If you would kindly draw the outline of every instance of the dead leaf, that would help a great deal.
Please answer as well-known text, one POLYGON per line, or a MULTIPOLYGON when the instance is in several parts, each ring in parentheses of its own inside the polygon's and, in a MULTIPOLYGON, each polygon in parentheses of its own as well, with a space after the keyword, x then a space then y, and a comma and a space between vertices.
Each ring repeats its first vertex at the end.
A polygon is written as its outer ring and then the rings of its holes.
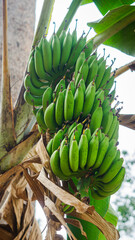
POLYGON ((79 220, 75 219, 68 218, 64 218, 65 222, 74 226, 80 229, 82 235, 87 239, 87 235, 84 231, 82 225, 79 220))

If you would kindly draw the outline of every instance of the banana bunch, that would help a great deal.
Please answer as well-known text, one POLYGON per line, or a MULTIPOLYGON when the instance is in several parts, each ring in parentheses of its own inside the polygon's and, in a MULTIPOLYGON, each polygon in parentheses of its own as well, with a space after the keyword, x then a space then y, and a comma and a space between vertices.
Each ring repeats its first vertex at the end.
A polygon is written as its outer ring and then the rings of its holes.
POLYGON ((82 50, 84 50, 85 56, 87 57, 91 54, 93 46, 93 41, 90 41, 87 47, 85 46, 86 42, 87 35, 82 34, 82 35, 77 41, 77 33, 76 28, 71 34, 69 30, 66 34, 65 30, 62 31, 59 38, 55 32, 55 30, 49 41, 43 36, 38 44, 31 53, 27 71, 24 81, 24 85, 26 90, 24 94, 24 98, 26 102, 31 105, 38 106, 42 106, 42 96, 47 87, 51 86, 53 90, 61 78, 65 75, 70 79, 72 74, 74 71, 75 64, 82 50))
POLYGON ((114 139, 110 140, 108 136, 99 129, 98 129, 92 134, 88 124, 84 128, 84 124, 74 122, 71 126, 63 129, 60 129, 50 141, 47 146, 47 150, 50 156, 50 162, 51 168, 54 174, 59 178, 63 180, 68 180, 73 177, 81 178, 83 176, 87 174, 91 178, 91 182, 90 186, 92 195, 95 199, 102 199, 115 193, 120 187, 122 183, 125 173, 125 168, 122 166, 123 162, 123 158, 120 157, 120 151, 117 147, 117 141, 114 139))

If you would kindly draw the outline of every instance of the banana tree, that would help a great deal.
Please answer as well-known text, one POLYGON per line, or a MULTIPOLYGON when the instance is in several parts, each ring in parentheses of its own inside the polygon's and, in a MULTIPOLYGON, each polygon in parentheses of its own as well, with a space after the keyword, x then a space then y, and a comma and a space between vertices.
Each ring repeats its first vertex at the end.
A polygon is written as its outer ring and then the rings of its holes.
MULTIPOLYGON (((1 224, 2 239, 24 239, 25 237, 30 239, 41 238, 41 234, 39 230, 33 214, 29 217, 32 211, 31 204, 32 201, 38 200, 43 209, 47 219, 47 230, 46 239, 60 239, 57 230, 64 226, 70 239, 106 239, 119 239, 119 234, 115 227, 117 222, 117 217, 110 205, 110 197, 100 200, 95 200, 88 189, 90 183, 88 178, 84 178, 79 182, 74 178, 68 182, 64 180, 62 186, 59 180, 52 171, 50 164, 50 158, 46 149, 47 144, 50 140, 51 136, 48 130, 42 131, 38 128, 37 121, 33 113, 33 106, 28 104, 24 99, 25 87, 23 78, 21 89, 14 107, 12 105, 10 83, 10 75, 8 65, 8 52, 7 35, 8 31, 7 20, 7 1, 3 1, 3 57, 2 82, 3 88, 1 106, 0 137, 0 169, 1 173, 0 177, 1 203, 1 216, 8 223, 4 226, 1 224), (73 207, 71 212, 66 211, 66 218, 63 209, 62 204, 73 207), (82 198, 75 197, 79 190, 82 198), (31 191, 28 191, 26 186, 28 182, 31 191), (24 218, 21 227, 20 225, 20 219, 24 218), (18 203, 21 207, 21 211, 17 208, 18 203), (16 222, 17 227, 13 227, 16 222), (33 229, 38 229, 37 232, 33 229)), ((135 36, 133 31, 135 24, 135 7, 130 5, 133 1, 126 1, 126 3, 116 1, 116 5, 109 3, 104 6, 104 0, 101 5, 100 1, 93 1, 105 17, 95 22, 85 23, 95 30, 95 36, 87 40, 85 44, 87 50, 87 46, 92 45, 91 54, 93 54, 102 43, 113 47, 132 56, 135 56, 134 45, 135 36)), ((28 66, 31 58, 36 46, 40 47, 40 41, 43 36, 47 36, 55 0, 48 1, 44 0, 41 13, 31 48, 28 62, 28 66)), ((78 8, 85 4, 90 4, 92 1, 73 0, 60 26, 55 34, 59 37, 64 29, 66 33, 78 8)), ((119 123, 127 127, 134 129, 134 114, 129 115, 119 114, 119 123)), ((135 60, 123 66, 115 71, 115 78, 129 69, 134 70, 135 60)), ((65 72, 57 73, 57 82, 59 82, 65 72)), ((24 72, 28 72, 27 66, 24 72)), ((71 68, 72 73, 75 71, 71 68)), ((110 74, 114 75, 114 71, 110 74)))

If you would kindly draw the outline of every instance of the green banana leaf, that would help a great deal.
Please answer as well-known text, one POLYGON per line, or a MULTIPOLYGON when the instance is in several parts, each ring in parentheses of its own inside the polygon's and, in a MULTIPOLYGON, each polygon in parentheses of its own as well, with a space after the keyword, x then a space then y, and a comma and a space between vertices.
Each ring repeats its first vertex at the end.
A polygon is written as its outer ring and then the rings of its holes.
POLYGON ((98 21, 94 22, 90 22, 86 24, 88 24, 88 26, 93 27, 94 31, 98 34, 94 37, 94 44, 97 46, 101 44, 102 43, 109 46, 116 48, 121 51, 129 55, 134 56, 135 56, 135 49, 134 45, 135 39, 135 35, 134 31, 135 27, 135 6, 123 6, 118 8, 117 8, 108 12, 103 18, 98 21))
MULTIPOLYGON (((90 205, 92 205, 94 206, 96 211, 98 212, 100 216, 104 217, 105 216, 107 211, 109 207, 110 201, 110 197, 108 197, 102 200, 96 200, 92 198, 90 188, 88 192, 86 192, 86 196, 89 196, 90 201, 90 205)), ((98 240, 98 237, 100 233, 100 230, 94 225, 93 224, 83 220, 79 219, 78 219, 82 225, 83 226, 83 230, 85 231, 87 235, 87 239, 90 239, 98 240)), ((80 240, 86 240, 86 238, 83 236, 82 235, 80 229, 77 228, 72 225, 69 225, 69 227, 74 234, 77 239, 80 240)), ((81 188, 83 195, 82 195, 84 198, 84 193, 83 189, 85 189, 85 183, 81 188)), ((76 182, 74 178, 74 184, 77 185, 77 180, 76 182)), ((72 218, 74 217, 68 216, 66 217, 72 218)), ((88 181, 86 184, 86 188, 88 183, 88 181)), ((67 239, 69 239, 68 236, 67 239)))
MULTIPOLYGON (((112 207, 110 203, 107 213, 106 211, 106 214, 104 218, 105 220, 111 223, 116 227, 117 226, 118 218, 117 214, 112 207)), ((100 232, 98 239, 99 240, 106 240, 105 236, 100 232)))
POLYGON ((83 5, 94 2, 96 6, 101 13, 103 15, 104 15, 109 11, 113 9, 117 8, 121 6, 133 4, 135 2, 132 0, 115 0, 111 1, 105 0, 92 0, 94 1, 88 0, 83 0, 81 4, 82 5, 83 5))

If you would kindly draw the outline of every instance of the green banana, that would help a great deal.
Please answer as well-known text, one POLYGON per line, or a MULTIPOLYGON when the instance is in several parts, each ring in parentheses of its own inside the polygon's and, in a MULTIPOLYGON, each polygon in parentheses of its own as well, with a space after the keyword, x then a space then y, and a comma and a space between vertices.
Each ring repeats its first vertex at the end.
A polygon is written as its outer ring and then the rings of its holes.
POLYGON ((96 189, 91 189, 91 194, 92 198, 94 198, 96 200, 101 200, 105 198, 106 197, 101 196, 96 189))
POLYGON ((101 88, 105 89, 106 87, 106 85, 110 77, 111 73, 111 67, 110 67, 106 68, 106 69, 104 73, 103 77, 99 86, 99 88, 101 88))
POLYGON ((88 150, 88 154, 86 168, 87 170, 92 167, 93 167, 96 161, 99 147, 99 139, 97 134, 93 134, 89 143, 88 150))
POLYGON ((60 147, 61 142, 64 138, 65 131, 62 129, 61 129, 54 135, 53 139, 52 150, 53 153, 57 148, 58 150, 59 145, 60 147))
POLYGON ((74 139, 73 139, 70 145, 69 152, 69 162, 71 170, 74 172, 78 171, 79 165, 79 149, 77 141, 74 139))
POLYGON ((61 91, 61 93, 60 91, 56 100, 55 113, 55 118, 56 122, 59 126, 63 126, 62 125, 64 121, 64 99, 65 101, 64 91, 61 91))
POLYGON ((45 91, 42 97, 42 100, 43 110, 45 113, 45 111, 48 106, 52 101, 52 88, 50 87, 48 87, 45 91))
POLYGON ((85 128, 83 133, 87 136, 88 143, 90 141, 91 137, 91 132, 89 126, 86 128, 85 128))
POLYGON ((106 134, 107 134, 112 124, 113 120, 113 113, 110 109, 110 111, 105 113, 104 115, 103 113, 103 118, 101 124, 103 130, 102 131, 106 134))
POLYGON ((58 38, 57 34, 54 33, 52 39, 52 64, 54 72, 57 72, 58 70, 58 68, 60 63, 61 53, 61 47, 59 38, 58 38))
POLYGON ((62 49, 63 43, 66 36, 66 31, 67 30, 63 29, 60 34, 59 39, 61 47, 61 51, 62 49))
POLYGON ((88 65, 90 66, 93 61, 96 60, 97 56, 97 52, 94 52, 93 54, 88 57, 88 65))
POLYGON ((121 185, 125 175, 125 169, 126 168, 122 167, 121 168, 117 174, 110 182, 106 183, 99 182, 99 186, 102 187, 103 190, 107 192, 108 192, 112 191, 116 189, 116 187, 121 185))
POLYGON ((101 104, 101 106, 104 100, 104 90, 102 89, 98 89, 98 91, 96 91, 95 96, 94 102, 91 112, 91 116, 95 110, 99 105, 100 102, 101 104))
POLYGON ((99 64, 98 68, 97 75, 95 79, 96 89, 98 89, 102 80, 103 76, 105 72, 106 66, 106 60, 104 60, 99 64))
POLYGON ((86 83, 86 81, 87 77, 89 68, 88 67, 88 63, 86 58, 80 67, 79 70, 79 71, 75 80, 75 86, 77 86, 78 85, 81 78, 83 78, 86 83))
POLYGON ((75 28, 72 33, 72 48, 73 50, 74 46, 76 46, 77 42, 77 19, 76 22, 75 28))
POLYGON ((114 188, 116 189, 111 190, 108 192, 104 191, 102 188, 98 187, 97 186, 97 190, 98 194, 101 194, 99 195, 105 198, 111 195, 112 195, 118 191, 121 186, 121 184, 120 184, 116 187, 114 188))
POLYGON ((55 87, 54 91, 53 92, 53 99, 57 98, 55 99, 57 99, 59 92, 64 90, 65 89, 66 89, 65 77, 63 77, 57 84, 55 87))
POLYGON ((81 123, 79 123, 76 127, 74 131, 72 130, 73 131, 71 135, 71 137, 69 134, 70 145, 72 141, 73 141, 74 137, 79 145, 79 141, 82 133, 83 128, 83 124, 81 123))
POLYGON ((111 138, 111 139, 115 139, 117 142, 119 135, 119 121, 116 122, 115 130, 112 135, 111 138))
POLYGON ((86 88, 84 100, 83 110, 82 117, 83 118, 87 117, 87 116, 90 112, 94 103, 96 89, 94 80, 93 82, 91 82, 87 88, 86 88))
POLYGON ((85 53, 86 52, 82 51, 79 56, 76 62, 75 67, 75 73, 74 78, 76 79, 79 72, 79 70, 81 66, 85 59, 85 53))
POLYGON ((89 70, 86 82, 86 86, 88 86, 95 78, 97 74, 98 70, 98 64, 96 59, 94 59, 90 65, 89 68, 89 70))
POLYGON ((24 93, 24 100, 29 104, 33 106, 42 106, 42 97, 41 96, 37 96, 37 97, 32 95, 29 90, 26 90, 24 93))
POLYGON ((52 49, 49 41, 45 38, 43 38, 42 44, 42 48, 43 60, 44 68, 46 72, 51 74, 52 70, 52 49))
POLYGON ((35 49, 34 55, 34 59, 35 69, 37 74, 40 79, 44 79, 48 81, 52 81, 52 79, 50 75, 45 72, 43 62, 42 54, 39 48, 37 46, 35 49))
POLYGON ((70 168, 69 163, 69 146, 68 144, 64 144, 64 147, 63 145, 60 157, 60 167, 62 171, 65 176, 72 176, 73 173, 70 168))
POLYGON ((82 134, 79 141, 79 165, 81 169, 85 169, 84 168, 87 162, 88 150, 88 140, 86 135, 84 134, 82 134))
POLYGON ((71 80, 68 85, 67 88, 67 89, 71 88, 71 90, 74 96, 76 90, 74 80, 71 80))
POLYGON ((37 111, 36 116, 36 120, 39 126, 44 130, 48 129, 47 128, 47 127, 44 121, 44 116, 43 107, 42 107, 37 111))
POLYGON ((55 120, 55 102, 51 102, 53 103, 49 104, 44 113, 44 120, 47 126, 50 130, 56 130, 56 129, 58 126, 55 120))
POLYGON ((52 150, 53 138, 51 138, 46 147, 46 149, 50 157, 52 154, 52 150))
POLYGON ((118 119, 116 115, 113 115, 113 120, 110 128, 107 134, 110 139, 111 139, 112 136, 116 128, 118 119))
POLYGON ((92 52, 93 48, 93 40, 89 40, 86 44, 84 50, 86 59, 87 58, 88 58, 92 52))
POLYGON ((100 166, 98 170, 98 174, 96 175, 100 176, 104 174, 109 168, 116 156, 117 152, 117 148, 114 143, 113 145, 111 141, 110 141, 107 151, 101 165, 100 166))
POLYGON ((82 112, 84 103, 84 92, 82 87, 80 86, 82 85, 79 85, 76 90, 74 98, 74 107, 73 118, 74 120, 78 118, 82 112))
POLYGON ((74 97, 70 86, 68 90, 67 88, 64 104, 64 117, 65 121, 71 121, 73 117, 74 107, 74 97))
POLYGON ((50 163, 52 171, 56 176, 62 180, 68 180, 69 178, 65 176, 62 172, 60 168, 60 160, 59 151, 58 149, 56 150, 52 153, 50 160, 50 163))
POLYGON ((76 62, 78 58, 86 43, 86 37, 83 37, 84 33, 83 33, 81 37, 79 39, 76 44, 73 48, 71 54, 67 63, 67 67, 68 69, 73 66, 76 62))
MULTIPOLYGON (((31 93, 33 95, 38 96, 42 96, 44 92, 46 89, 46 87, 42 88, 37 88, 33 85, 29 74, 26 74, 25 78, 24 79, 24 84, 26 91, 28 89, 31 93)), ((48 83, 47 84, 48 86, 48 83)))
POLYGON ((109 93, 114 83, 114 75, 112 75, 109 79, 106 85, 104 90, 105 94, 106 97, 109 93))
POLYGON ((96 108, 91 117, 90 126, 91 133, 93 134, 95 130, 101 127, 101 124, 103 116, 103 112, 101 104, 98 104, 100 105, 96 108))
POLYGON ((99 147, 97 156, 96 161, 93 167, 93 169, 96 169, 100 167, 103 161, 106 154, 107 150, 109 146, 109 139, 106 135, 100 143, 99 142, 99 147))
POLYGON ((98 180, 104 183, 107 183, 113 180, 113 179, 117 174, 121 168, 124 160, 123 158, 119 158, 119 159, 113 161, 113 162, 107 172, 105 172, 105 174, 99 177, 98 180))
POLYGON ((68 131, 67 133, 68 135, 69 136, 73 128, 75 128, 77 125, 77 121, 75 121, 69 126, 68 131))
POLYGON ((31 81, 34 87, 35 86, 37 88, 39 88, 45 85, 44 84, 44 83, 40 81, 40 80, 37 75, 35 70, 34 57, 32 56, 29 61, 28 70, 28 71, 30 74, 31 81))
POLYGON ((72 44, 72 34, 71 36, 70 31, 68 31, 68 32, 64 39, 63 43, 61 56, 60 63, 60 68, 62 69, 63 67, 67 62, 69 58, 71 52, 72 44))
POLYGON ((84 93, 85 93, 86 88, 84 79, 82 78, 79 82, 79 83, 82 88, 84 93))

